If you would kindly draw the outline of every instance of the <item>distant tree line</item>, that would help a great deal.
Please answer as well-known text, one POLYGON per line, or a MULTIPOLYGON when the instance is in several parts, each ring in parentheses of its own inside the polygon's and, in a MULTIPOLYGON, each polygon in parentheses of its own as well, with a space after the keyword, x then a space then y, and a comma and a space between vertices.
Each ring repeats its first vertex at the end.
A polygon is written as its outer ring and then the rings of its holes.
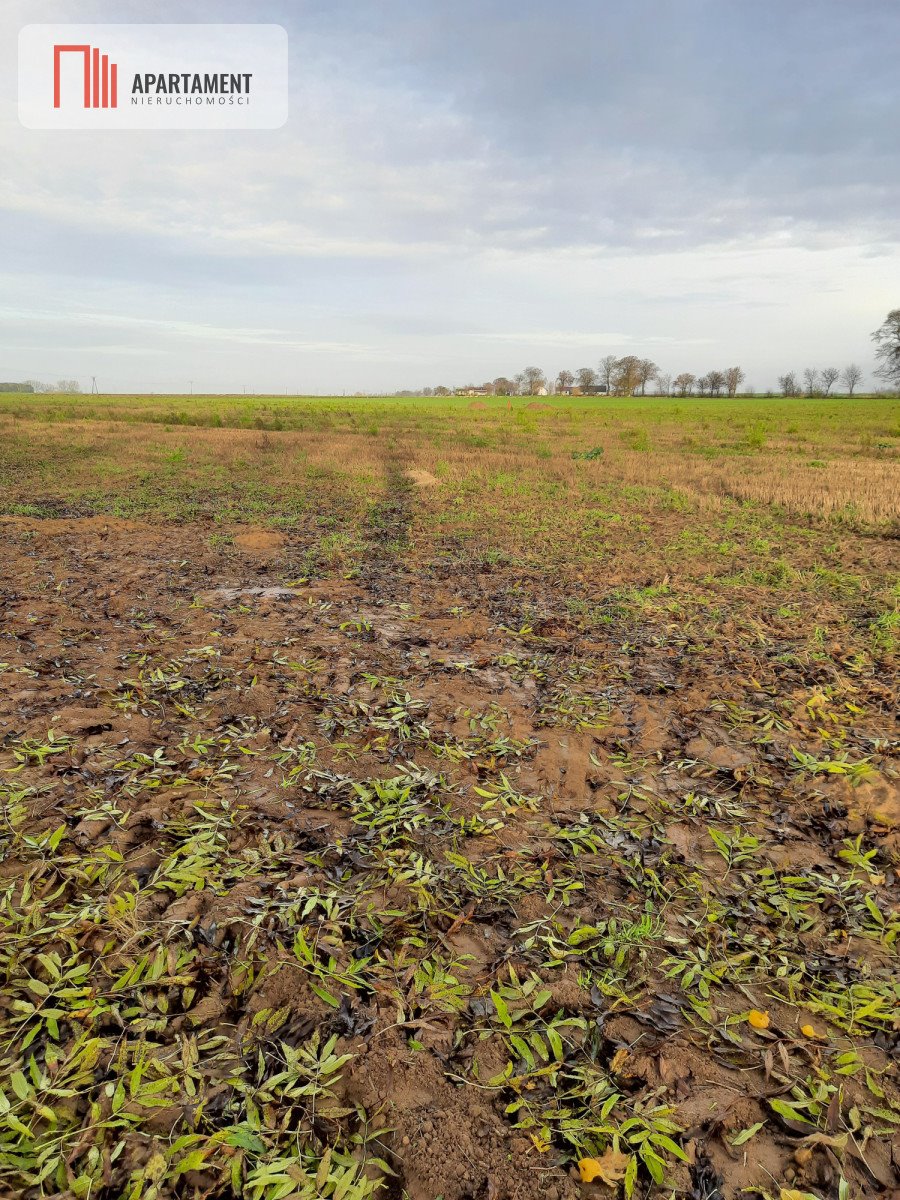
POLYGON ((821 369, 809 368, 804 369, 802 385, 795 372, 791 371, 778 378, 779 391, 786 397, 797 397, 804 395, 811 397, 823 397, 829 395, 836 382, 841 381, 847 395, 853 396, 863 376, 862 370, 856 363, 851 363, 841 371, 833 366, 821 369))
POLYGON ((61 380, 54 384, 44 383, 37 380, 30 379, 20 382, 0 382, 0 392, 51 393, 62 393, 73 394, 80 393, 81 389, 78 380, 61 380))
MULTIPOLYGON (((745 379, 745 373, 740 366, 709 370, 704 376, 683 371, 674 377, 665 373, 650 359, 632 355, 618 356, 610 354, 602 358, 597 367, 583 367, 575 371, 564 369, 551 382, 539 367, 528 367, 511 379, 501 376, 484 384, 452 389, 446 386, 422 388, 422 395, 447 396, 453 394, 486 395, 525 395, 568 394, 630 396, 646 394, 651 384, 656 394, 683 397, 695 394, 710 396, 735 396, 745 379)), ((828 397, 839 382, 847 395, 853 397, 863 378, 863 369, 854 362, 841 369, 833 366, 805 369, 800 376, 791 370, 778 379, 779 392, 786 397, 828 397)), ((875 357, 879 361, 874 373, 893 389, 900 390, 900 307, 890 311, 882 324, 871 336, 876 345, 875 357)))
MULTIPOLYGON (((649 386, 656 395, 686 397, 691 395, 735 397, 746 378, 743 368, 738 366, 710 370, 701 376, 684 371, 675 376, 665 373, 651 359, 630 355, 620 357, 609 355, 599 361, 598 368, 583 367, 573 371, 563 368, 552 381, 539 367, 528 367, 512 378, 501 376, 479 385, 471 384, 453 389, 444 385, 423 388, 421 394, 428 396, 471 395, 536 396, 551 394, 604 395, 624 397, 647 394, 649 386)), ((851 363, 842 371, 833 367, 818 369, 808 368, 803 374, 804 387, 799 383, 797 375, 791 372, 779 378, 779 390, 786 396, 828 396, 839 379, 849 395, 853 395, 862 378, 862 369, 851 363)))

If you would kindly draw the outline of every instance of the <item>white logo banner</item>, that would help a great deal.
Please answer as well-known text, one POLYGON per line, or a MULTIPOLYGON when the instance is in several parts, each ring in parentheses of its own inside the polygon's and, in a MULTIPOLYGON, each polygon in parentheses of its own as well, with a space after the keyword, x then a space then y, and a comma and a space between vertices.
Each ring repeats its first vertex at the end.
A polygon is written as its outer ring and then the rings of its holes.
POLYGON ((288 116, 288 39, 283 26, 271 24, 34 24, 23 27, 19 36, 19 118, 26 127, 40 129, 268 129, 282 127, 288 116))

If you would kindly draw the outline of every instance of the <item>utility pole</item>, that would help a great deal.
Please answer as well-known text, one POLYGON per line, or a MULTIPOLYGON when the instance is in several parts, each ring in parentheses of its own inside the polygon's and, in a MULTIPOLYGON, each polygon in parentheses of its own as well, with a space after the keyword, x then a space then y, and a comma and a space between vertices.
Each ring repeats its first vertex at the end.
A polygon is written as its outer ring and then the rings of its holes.
POLYGON ((191 380, 190 382, 189 380, 190 388, 190 394, 192 397, 193 393, 193 380, 191 380))

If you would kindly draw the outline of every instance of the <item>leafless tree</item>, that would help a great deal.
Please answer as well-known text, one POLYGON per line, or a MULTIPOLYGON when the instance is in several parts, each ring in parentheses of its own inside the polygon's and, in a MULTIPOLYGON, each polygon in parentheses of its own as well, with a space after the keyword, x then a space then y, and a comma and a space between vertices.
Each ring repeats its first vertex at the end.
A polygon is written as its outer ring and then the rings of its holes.
POLYGON ((880 362, 874 373, 892 386, 900 389, 900 307, 890 311, 881 326, 870 335, 877 345, 875 356, 880 362))
POLYGON ((677 390, 679 395, 683 397, 690 394, 696 381, 696 377, 692 374, 688 372, 683 372, 675 377, 674 385, 677 390))
POLYGON ((625 396, 633 396, 641 381, 641 374, 640 361, 635 355, 625 355, 617 361, 614 379, 614 386, 617 394, 625 396))
POLYGON ((861 382, 863 375, 862 369, 856 363, 850 363, 843 371, 841 375, 841 381, 846 389, 849 396, 853 396, 856 388, 861 382))
POLYGON ((727 393, 730 397, 734 397, 745 376, 743 369, 737 366, 727 368, 724 372, 725 384, 727 393))
POLYGON ((795 397, 801 395, 801 390, 794 372, 789 372, 778 379, 779 387, 785 397, 795 397))
POLYGON ((709 374, 698 377, 696 380, 696 385, 698 394, 705 395, 710 392, 710 383, 709 374))
POLYGON ((638 375, 640 383, 641 395, 646 395, 646 384, 656 377, 659 370, 658 366, 651 360, 646 358, 639 360, 638 366, 638 375))
POLYGON ((542 370, 536 367, 526 367, 522 373, 523 389, 524 394, 535 395, 539 393, 541 389, 546 389, 546 378, 542 370))
POLYGON ((508 396, 514 394, 515 390, 515 384, 506 377, 501 377, 494 378, 493 385, 495 394, 499 395, 508 396))
POLYGON ((708 373, 707 378, 709 386, 710 395, 716 396, 720 394, 725 385, 726 380, 723 372, 719 370, 713 370, 708 373))
POLYGON ((442 385, 440 385, 434 388, 434 395, 443 397, 451 395, 450 389, 442 385))
POLYGON ((819 389, 819 371, 813 368, 808 368, 804 370, 804 379, 806 390, 806 394, 810 397, 814 397, 819 389))
POLYGON ((611 394, 614 390, 614 383, 618 359, 616 355, 610 354, 603 357, 599 363, 599 383, 606 386, 607 393, 611 394))
POLYGON ((556 381, 557 392, 562 392, 563 390, 572 386, 574 382, 574 376, 572 372, 564 369, 559 372, 556 381))
POLYGON ((57 382, 55 390, 58 392, 68 394, 76 394, 81 392, 80 382, 76 380, 66 380, 64 379, 57 382))
POLYGON ((832 367, 823 368, 820 375, 823 393, 827 397, 832 387, 837 381, 840 375, 839 369, 832 367))
POLYGON ((672 378, 671 374, 666 374, 658 371, 655 377, 658 394, 667 396, 670 395, 672 386, 672 378))
POLYGON ((583 390, 596 386, 597 382, 597 373, 593 368, 587 367, 579 369, 576 374, 578 387, 583 390))

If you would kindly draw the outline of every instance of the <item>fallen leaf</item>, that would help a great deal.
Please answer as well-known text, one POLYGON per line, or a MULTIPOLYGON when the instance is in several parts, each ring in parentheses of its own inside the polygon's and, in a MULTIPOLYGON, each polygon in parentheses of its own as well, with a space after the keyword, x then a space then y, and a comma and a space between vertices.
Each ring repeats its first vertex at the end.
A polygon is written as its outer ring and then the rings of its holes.
POLYGON ((144 1177, 147 1182, 151 1184, 156 1184, 160 1183, 166 1173, 167 1163, 165 1156, 159 1152, 152 1155, 144 1167, 144 1177))
MULTIPOLYGON (((826 1117, 825 1122, 828 1133, 833 1134, 836 1132, 839 1126, 841 1117, 841 1090, 833 1092, 826 1111, 826 1117)), ((851 1128, 859 1127, 853 1125, 851 1121, 851 1128)))
POLYGON ((732 1147, 738 1147, 746 1142, 756 1135, 763 1127, 765 1122, 761 1121, 738 1132, 731 1140, 732 1147))
POLYGON ((583 1158, 578 1161, 578 1166, 582 1183, 588 1183, 593 1182, 601 1173, 598 1160, 591 1158, 583 1158))
POLYGON ((612 1058, 609 1069, 612 1074, 619 1073, 629 1056, 629 1051, 627 1047, 618 1049, 612 1058))
POLYGON ((803 1139, 803 1143, 804 1147, 824 1146, 843 1151, 847 1149, 849 1136, 848 1132, 833 1136, 818 1132, 808 1136, 803 1139))
POLYGON ((466 909, 457 916, 444 936, 449 938, 455 935, 465 923, 469 921, 475 913, 477 905, 474 900, 466 909))
POLYGON ((806 1038, 817 1038, 820 1036, 811 1024, 806 1024, 801 1027, 800 1031, 806 1038))
POLYGON ((768 1029, 770 1022, 770 1018, 768 1012, 753 1009, 748 1013, 748 1023, 753 1027, 757 1029, 768 1029))
POLYGON ((780 1200, 820 1200, 820 1197, 812 1193, 795 1189, 780 1188, 780 1200))
POLYGON ((609 1147, 600 1158, 585 1158, 580 1160, 578 1164, 582 1182, 589 1183, 598 1180, 614 1188, 624 1177, 630 1161, 631 1156, 609 1147))

